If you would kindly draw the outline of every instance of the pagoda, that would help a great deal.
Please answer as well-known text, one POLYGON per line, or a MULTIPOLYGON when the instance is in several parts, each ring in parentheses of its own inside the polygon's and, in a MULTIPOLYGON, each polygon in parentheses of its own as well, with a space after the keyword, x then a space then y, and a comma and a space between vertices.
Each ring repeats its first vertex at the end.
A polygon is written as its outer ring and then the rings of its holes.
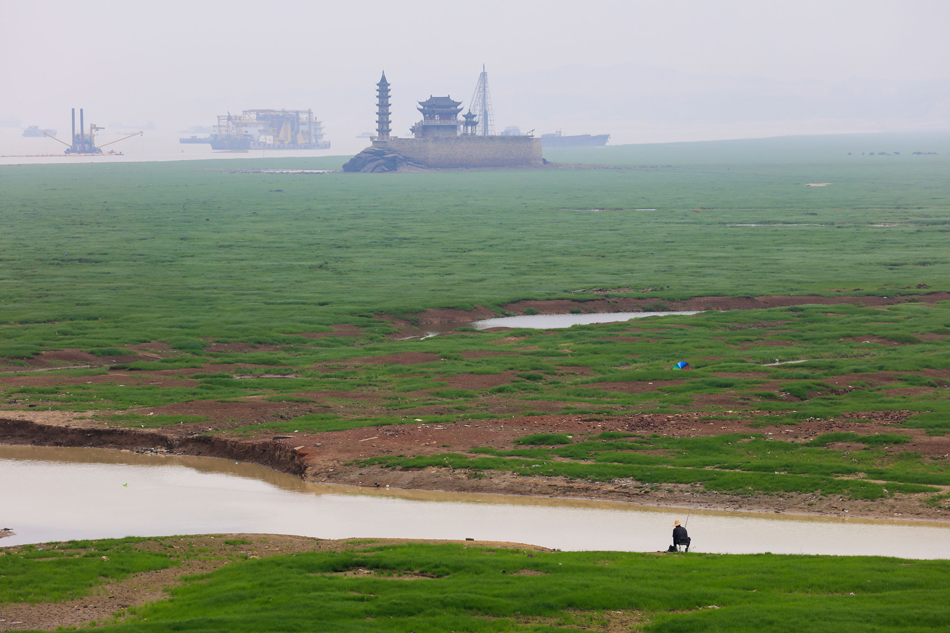
POLYGON ((383 71, 380 82, 376 84, 378 88, 377 93, 378 100, 377 111, 377 140, 385 141, 390 139, 390 105, 389 101, 390 95, 389 84, 383 71))
POLYGON ((450 137, 458 136, 460 123, 458 119, 458 114, 462 110, 461 103, 453 100, 449 96, 443 97, 436 97, 430 96, 428 100, 419 102, 418 110, 423 114, 423 120, 415 124, 411 129, 415 138, 450 137))
POLYGON ((463 115, 464 121, 462 134, 465 136, 474 136, 477 131, 477 127, 478 123, 476 119, 476 115, 469 110, 466 114, 463 115))

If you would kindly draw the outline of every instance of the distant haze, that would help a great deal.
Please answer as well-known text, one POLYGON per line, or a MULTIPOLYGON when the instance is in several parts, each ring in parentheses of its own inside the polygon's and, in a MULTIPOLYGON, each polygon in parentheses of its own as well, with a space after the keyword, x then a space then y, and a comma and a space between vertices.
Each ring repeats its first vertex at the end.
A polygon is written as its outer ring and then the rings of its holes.
POLYGON ((517 124, 524 132, 611 133, 611 144, 826 133, 950 129, 950 1, 857 1, 607 1, 569 2, 524 0, 441 3, 377 1, 351 2, 274 1, 124 2, 104 0, 82 2, 2 0, 0 10, 0 127, 54 127, 67 138, 70 107, 82 108, 100 125, 143 127, 153 122, 158 132, 169 134, 197 125, 212 126, 216 115, 254 108, 312 109, 323 122, 334 153, 357 151, 368 143, 356 136, 375 129, 375 83, 384 68, 393 87, 393 133, 405 137, 418 117, 416 101, 447 94, 468 106, 483 63, 487 66, 496 129, 517 124))

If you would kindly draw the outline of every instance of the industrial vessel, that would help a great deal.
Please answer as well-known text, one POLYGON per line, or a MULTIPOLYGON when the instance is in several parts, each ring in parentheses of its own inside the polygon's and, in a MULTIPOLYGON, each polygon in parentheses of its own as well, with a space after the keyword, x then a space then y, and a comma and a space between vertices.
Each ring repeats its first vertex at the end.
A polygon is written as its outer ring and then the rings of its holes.
MULTIPOLYGON (((287 110, 254 109, 243 111, 241 115, 219 115, 209 141, 214 150, 282 149, 286 150, 305 149, 326 149, 330 147, 329 141, 324 141, 322 123, 313 116, 312 110, 287 110)), ((181 141, 185 142, 201 142, 199 141, 181 141)))
POLYGON ((588 134, 565 136, 559 130, 554 133, 541 134, 542 147, 573 147, 596 146, 605 146, 610 136, 609 134, 592 135, 588 134))
POLYGON ((37 126, 33 125, 35 126, 30 126, 23 131, 22 136, 25 137, 42 137, 46 135, 55 135, 57 130, 51 129, 41 129, 37 126))
POLYGON ((44 136, 50 137, 66 146, 65 155, 86 156, 122 155, 111 150, 104 153, 101 148, 133 137, 143 135, 141 131, 110 142, 97 146, 95 142, 95 133, 106 128, 90 123, 88 134, 84 129, 84 113, 81 107, 80 112, 80 118, 79 133, 76 132, 75 108, 72 108, 72 127, 71 144, 57 138, 52 134, 44 132, 44 136))

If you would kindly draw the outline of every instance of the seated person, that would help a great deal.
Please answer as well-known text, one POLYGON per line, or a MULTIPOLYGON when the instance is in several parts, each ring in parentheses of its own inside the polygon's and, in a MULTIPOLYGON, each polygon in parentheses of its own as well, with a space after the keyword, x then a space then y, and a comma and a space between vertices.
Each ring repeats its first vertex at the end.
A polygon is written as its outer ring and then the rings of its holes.
POLYGON ((688 551, 691 540, 685 527, 681 525, 680 521, 676 520, 674 523, 673 536, 673 545, 672 550, 676 549, 675 545, 685 545, 687 553, 688 551))

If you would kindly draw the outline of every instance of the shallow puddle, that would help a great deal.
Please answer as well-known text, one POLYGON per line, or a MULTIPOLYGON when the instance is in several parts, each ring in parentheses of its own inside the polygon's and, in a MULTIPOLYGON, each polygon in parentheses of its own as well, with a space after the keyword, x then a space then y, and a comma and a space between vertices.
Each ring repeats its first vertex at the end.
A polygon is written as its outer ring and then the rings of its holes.
POLYGON ((550 329, 567 328, 575 325, 620 322, 636 319, 660 316, 683 315, 691 315, 698 314, 698 311, 680 311, 678 312, 626 312, 579 314, 529 315, 496 318, 477 321, 470 325, 478 329, 500 327, 539 329, 550 329))
POLYGON ((622 322, 629 320, 660 316, 683 315, 696 315, 700 311, 676 311, 674 312, 625 312, 603 313, 538 315, 525 315, 494 318, 471 322, 467 321, 447 322, 419 326, 427 334, 421 338, 430 338, 441 333, 450 332, 462 327, 473 327, 480 330, 499 327, 538 329, 555 329, 568 328, 575 325, 622 322))
POLYGON ((17 535, 0 540, 0 545, 88 538, 239 532, 293 534, 325 538, 374 537, 522 542, 566 550, 658 551, 668 546, 674 519, 686 521, 696 552, 882 555, 909 558, 950 558, 950 526, 934 523, 915 524, 854 519, 799 518, 648 507, 611 502, 358 488, 313 484, 258 466, 208 458, 149 456, 110 450, 0 446, 0 527, 10 527, 17 535))

